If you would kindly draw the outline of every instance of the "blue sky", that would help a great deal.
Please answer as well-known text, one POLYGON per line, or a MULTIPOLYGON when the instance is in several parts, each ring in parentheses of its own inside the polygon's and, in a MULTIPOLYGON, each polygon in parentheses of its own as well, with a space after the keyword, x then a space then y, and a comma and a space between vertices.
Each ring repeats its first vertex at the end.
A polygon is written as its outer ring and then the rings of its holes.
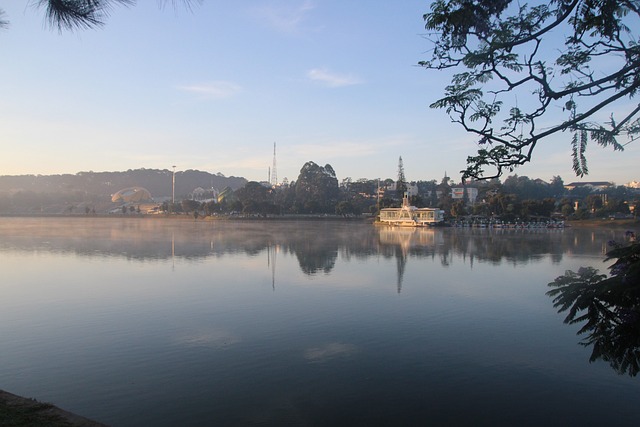
MULTIPOLYGON (((116 7, 102 29, 59 33, 45 24, 43 12, 22 1, 2 2, 10 27, 0 32, 0 150, 0 175, 76 173, 80 171, 115 171, 140 168, 193 169, 266 181, 276 141, 278 179, 295 180, 305 161, 332 165, 339 178, 396 178, 398 159, 402 155, 407 180, 440 179, 445 171, 457 181, 467 156, 476 152, 475 139, 450 122, 445 112, 428 108, 449 81, 449 75, 419 68, 417 62, 427 58, 428 44, 421 15, 429 10, 429 1, 335 0, 250 0, 231 2, 206 0, 190 12, 181 7, 160 7, 156 1, 140 1, 133 7, 116 7)), ((613 181, 620 185, 638 178, 639 143, 631 143, 622 155, 593 145, 588 151, 590 174, 582 181, 613 181)), ((571 169, 569 135, 563 134, 540 143, 532 164, 517 169, 514 173, 547 180, 558 174, 567 182, 578 181, 571 169)))

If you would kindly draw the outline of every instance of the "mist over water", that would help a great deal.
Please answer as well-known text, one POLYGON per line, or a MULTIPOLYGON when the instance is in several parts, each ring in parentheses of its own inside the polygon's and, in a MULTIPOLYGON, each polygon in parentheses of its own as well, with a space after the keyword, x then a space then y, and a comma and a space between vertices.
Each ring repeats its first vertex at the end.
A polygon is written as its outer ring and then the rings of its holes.
POLYGON ((236 425, 590 425, 606 422, 630 426, 640 416, 638 379, 617 374, 604 362, 588 363, 590 351, 579 344, 578 325, 565 325, 546 294, 547 284, 567 270, 589 265, 606 271, 603 255, 608 240, 621 240, 625 230, 583 230, 391 229, 358 222, 320 221, 218 221, 123 218, 1 218, 0 223, 0 266, 2 274, 0 309, 0 389, 49 402, 113 426, 236 425))

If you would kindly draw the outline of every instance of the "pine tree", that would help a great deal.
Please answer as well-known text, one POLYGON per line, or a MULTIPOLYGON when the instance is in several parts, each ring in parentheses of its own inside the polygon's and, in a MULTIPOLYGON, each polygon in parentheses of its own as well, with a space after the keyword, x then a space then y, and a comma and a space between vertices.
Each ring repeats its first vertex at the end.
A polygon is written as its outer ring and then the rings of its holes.
POLYGON ((405 177, 402 157, 400 155, 398 166, 398 178, 396 184, 396 191, 398 198, 403 199, 404 195, 407 190, 407 187, 405 177))

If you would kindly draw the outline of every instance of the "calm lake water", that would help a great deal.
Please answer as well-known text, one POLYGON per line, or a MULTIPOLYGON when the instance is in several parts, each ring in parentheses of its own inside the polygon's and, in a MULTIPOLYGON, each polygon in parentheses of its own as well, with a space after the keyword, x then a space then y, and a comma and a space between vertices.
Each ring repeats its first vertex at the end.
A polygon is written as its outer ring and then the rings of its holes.
POLYGON ((548 283, 567 270, 591 265, 607 272, 603 257, 609 240, 623 240, 624 230, 583 230, 389 229, 358 222, 320 221, 223 222, 192 220, 93 218, 0 218, 0 389, 57 405, 113 426, 242 426, 246 425, 363 426, 502 426, 636 425, 640 416, 640 378, 617 374, 605 361, 589 363, 590 349, 579 345, 578 325, 566 325, 547 294, 548 283))

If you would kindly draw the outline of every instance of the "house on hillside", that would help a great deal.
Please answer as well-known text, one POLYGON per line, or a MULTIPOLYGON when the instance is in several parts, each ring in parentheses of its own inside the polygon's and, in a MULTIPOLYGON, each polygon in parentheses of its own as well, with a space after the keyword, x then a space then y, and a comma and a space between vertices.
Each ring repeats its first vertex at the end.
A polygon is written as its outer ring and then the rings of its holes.
POLYGON ((478 194, 478 189, 473 187, 455 187, 451 189, 451 195, 452 199, 457 200, 464 199, 465 193, 466 192, 467 199, 470 204, 475 204, 478 194))
POLYGON ((572 190, 576 188, 587 188, 592 191, 597 190, 605 190, 615 186, 612 182, 596 181, 598 182, 573 182, 565 185, 564 187, 568 190, 572 190))
MULTIPOLYGON (((408 197, 419 196, 419 191, 417 183, 415 182, 405 182, 406 188, 405 192, 408 197)), ((380 188, 379 190, 382 197, 385 193, 394 194, 397 192, 397 182, 392 182, 380 188)))

